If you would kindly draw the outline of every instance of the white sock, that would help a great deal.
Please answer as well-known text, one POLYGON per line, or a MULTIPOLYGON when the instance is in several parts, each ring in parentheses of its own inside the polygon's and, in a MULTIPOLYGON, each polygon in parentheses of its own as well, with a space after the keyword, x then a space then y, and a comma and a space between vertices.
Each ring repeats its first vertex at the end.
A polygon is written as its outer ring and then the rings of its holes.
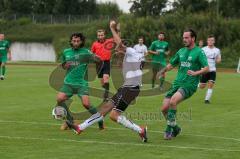
POLYGON ((82 123, 83 124, 78 125, 81 131, 82 130, 83 130, 95 123, 99 122, 99 121, 103 120, 104 117, 98 112, 94 114, 89 118, 82 123))
POLYGON ((137 132, 137 133, 141 133, 142 129, 139 127, 141 126, 139 126, 127 119, 126 118, 125 116, 121 115, 119 116, 118 117, 117 122, 122 125, 125 126, 125 127, 137 132))
POLYGON ((210 100, 210 99, 212 95, 213 89, 208 89, 206 95, 205 100, 210 100))

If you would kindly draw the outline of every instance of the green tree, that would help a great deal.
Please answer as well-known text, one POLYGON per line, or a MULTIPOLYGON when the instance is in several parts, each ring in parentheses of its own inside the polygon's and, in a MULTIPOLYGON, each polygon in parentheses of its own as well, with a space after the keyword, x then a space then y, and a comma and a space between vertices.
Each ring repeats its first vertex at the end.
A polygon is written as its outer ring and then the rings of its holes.
POLYGON ((133 3, 130 9, 130 12, 137 16, 157 16, 161 14, 162 13, 162 9, 166 7, 167 0, 129 0, 129 3, 133 3))

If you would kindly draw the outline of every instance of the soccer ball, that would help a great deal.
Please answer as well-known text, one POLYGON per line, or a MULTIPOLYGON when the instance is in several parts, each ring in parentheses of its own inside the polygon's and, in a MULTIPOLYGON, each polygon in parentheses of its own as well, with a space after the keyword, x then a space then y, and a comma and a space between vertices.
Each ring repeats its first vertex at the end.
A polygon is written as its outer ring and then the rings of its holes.
POLYGON ((62 120, 66 118, 67 114, 67 112, 65 108, 61 106, 55 106, 57 107, 53 108, 52 113, 53 118, 58 120, 62 120))

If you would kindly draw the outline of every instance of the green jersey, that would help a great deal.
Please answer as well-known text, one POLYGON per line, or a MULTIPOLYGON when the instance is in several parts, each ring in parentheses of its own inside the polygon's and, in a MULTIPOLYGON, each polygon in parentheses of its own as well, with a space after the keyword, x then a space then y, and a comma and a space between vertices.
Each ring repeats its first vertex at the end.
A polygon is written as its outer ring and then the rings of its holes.
POLYGON ((208 66, 208 64, 206 56, 202 49, 196 46, 194 48, 190 50, 187 48, 186 47, 181 49, 177 52, 173 58, 171 58, 170 63, 173 66, 179 65, 178 72, 177 76, 173 84, 174 85, 192 86, 192 87, 196 89, 199 82, 199 80, 200 76, 192 76, 187 74, 187 72, 188 70, 197 71, 204 67, 208 66))
POLYGON ((86 79, 85 81, 85 77, 87 70, 88 63, 90 59, 94 56, 89 50, 85 48, 81 48, 77 49, 67 48, 69 49, 65 49, 61 58, 61 62, 63 63, 67 63, 69 66, 64 79, 64 84, 67 84, 75 86, 88 86, 88 83, 86 79))
POLYGON ((168 51, 169 45, 169 43, 165 41, 161 41, 157 40, 153 42, 152 41, 151 47, 150 45, 149 50, 158 52, 159 54, 157 55, 153 54, 152 57, 152 63, 159 63, 164 66, 166 65, 166 56, 165 52, 168 51))
POLYGON ((10 44, 7 40, 4 40, 0 41, 0 54, 4 56, 6 56, 8 52, 9 46, 10 48, 10 44))

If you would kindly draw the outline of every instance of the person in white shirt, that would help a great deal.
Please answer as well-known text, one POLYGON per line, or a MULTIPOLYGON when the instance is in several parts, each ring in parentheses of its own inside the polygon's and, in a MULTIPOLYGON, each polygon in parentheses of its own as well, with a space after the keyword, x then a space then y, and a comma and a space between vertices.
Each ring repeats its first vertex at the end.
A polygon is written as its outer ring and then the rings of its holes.
POLYGON ((138 40, 138 44, 137 44, 133 47, 136 51, 138 53, 142 55, 142 65, 141 65, 143 69, 144 65, 145 58, 144 58, 148 51, 146 45, 144 45, 144 37, 139 37, 138 40))
POLYGON ((202 48, 206 55, 208 61, 209 67, 209 72, 203 75, 202 76, 200 80, 200 85, 198 86, 202 89, 205 88, 208 83, 208 89, 205 98, 205 103, 208 104, 210 103, 210 99, 212 95, 213 89, 214 84, 216 80, 216 63, 220 63, 221 61, 221 56, 220 49, 216 48, 215 45, 215 38, 213 35, 209 35, 207 39, 207 46, 206 46, 202 48))

